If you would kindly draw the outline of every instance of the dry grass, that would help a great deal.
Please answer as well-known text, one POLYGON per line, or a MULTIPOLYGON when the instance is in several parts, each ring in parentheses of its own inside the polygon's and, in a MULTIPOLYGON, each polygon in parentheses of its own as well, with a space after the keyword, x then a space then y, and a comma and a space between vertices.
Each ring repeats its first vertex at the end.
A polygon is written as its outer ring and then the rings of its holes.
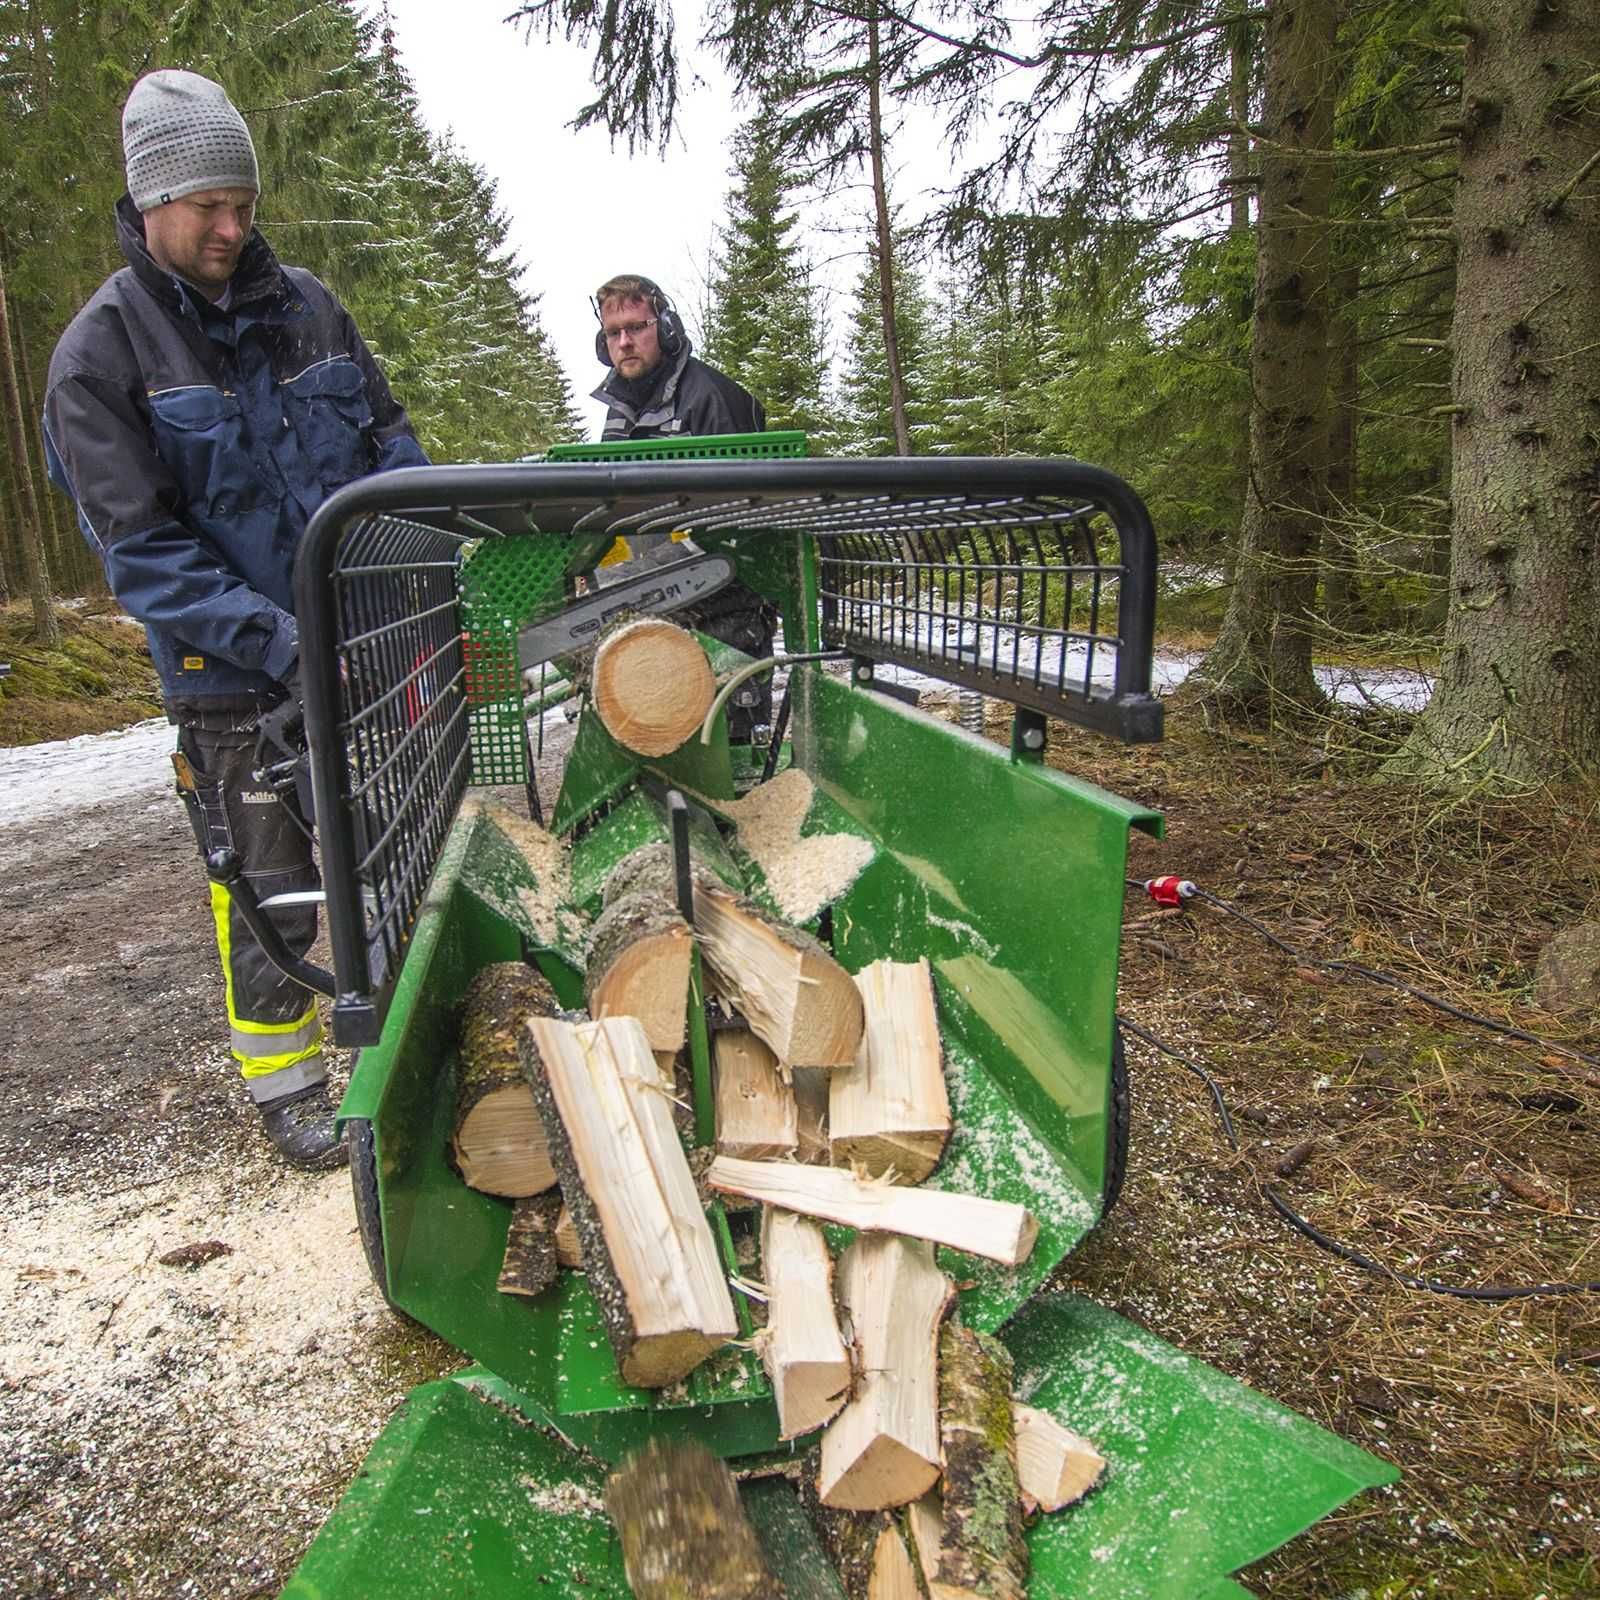
POLYGON ((1237 906, 1312 959, 1292 959, 1213 906, 1163 912, 1137 896, 1128 903, 1119 1007, 1130 1019, 1213 1068, 1237 1120, 1241 1149, 1229 1150, 1202 1084, 1135 1040, 1133 1163, 1122 1209, 1066 1266, 1072 1283, 1188 1350, 1397 1463, 1406 1475, 1397 1489, 1365 1497, 1243 1576, 1250 1589, 1278 1600, 1347 1595, 1574 1596, 1600 1593, 1600 1295, 1482 1304, 1409 1290, 1326 1255, 1276 1217, 1261 1190, 1271 1182, 1318 1227, 1404 1271, 1464 1285, 1600 1279, 1600 1068, 1474 1027, 1380 985, 1325 973, 1313 961, 1346 960, 1381 969, 1470 1011, 1600 1056, 1597 1019, 1554 1018, 1533 1008, 1530 989, 1537 952, 1556 929, 1600 915, 1600 831, 1595 793, 1549 791, 1516 802, 1449 804, 1375 780, 1348 756, 1337 778, 1316 749, 1205 728, 1179 706, 1163 746, 1129 751, 1069 732, 1053 740, 1052 762, 1165 812, 1168 840, 1135 839, 1130 876, 1176 872, 1237 906), (1290 1177, 1276 1178, 1272 1166, 1308 1140, 1312 1151, 1290 1177))

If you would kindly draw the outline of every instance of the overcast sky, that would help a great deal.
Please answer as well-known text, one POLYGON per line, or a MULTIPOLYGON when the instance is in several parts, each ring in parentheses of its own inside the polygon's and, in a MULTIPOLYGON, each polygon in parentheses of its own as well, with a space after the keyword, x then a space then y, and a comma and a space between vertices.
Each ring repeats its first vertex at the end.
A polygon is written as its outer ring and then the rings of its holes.
MULTIPOLYGON (((637 271, 661 281, 693 325, 701 281, 729 186, 729 140, 740 119, 729 85, 712 61, 696 61, 699 75, 684 73, 679 112, 681 135, 670 159, 612 149, 603 129, 574 133, 567 125, 590 93, 588 52, 557 42, 525 42, 520 31, 504 23, 510 0, 390 0, 390 11, 403 61, 417 88, 422 113, 435 132, 453 129, 463 153, 493 177, 512 224, 511 240, 527 270, 524 286, 542 295, 541 313, 594 437, 605 410, 586 397, 605 374, 592 349, 596 323, 587 297, 608 275, 637 271)), ((679 36, 687 41, 699 31, 694 8, 679 11, 679 36)))

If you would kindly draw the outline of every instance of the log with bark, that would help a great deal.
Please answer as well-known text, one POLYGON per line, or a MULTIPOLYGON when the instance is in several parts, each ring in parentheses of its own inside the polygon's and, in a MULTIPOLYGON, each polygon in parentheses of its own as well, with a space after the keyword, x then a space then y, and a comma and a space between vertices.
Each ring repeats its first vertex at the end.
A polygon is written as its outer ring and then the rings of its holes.
POLYGON ((832 1263, 820 1227, 807 1219, 768 1207, 764 1211, 761 1235, 762 1270, 768 1294, 768 1323, 762 1343, 762 1357, 773 1386, 779 1416, 780 1438, 791 1439, 810 1433, 833 1417, 849 1398, 853 1369, 835 1320, 832 1263))
POLYGON ((694 900, 696 931, 717 992, 726 998, 786 1067, 835 1068, 852 1064, 859 1048, 864 1024, 861 996, 851 978, 816 938, 783 922, 721 886, 701 878, 696 881, 694 900))
POLYGON ((833 1165, 857 1167, 874 1176, 892 1175, 897 1183, 918 1184, 935 1169, 950 1135, 951 1120, 931 971, 925 958, 909 964, 880 960, 865 967, 854 979, 863 1001, 865 1028, 856 1061, 830 1074, 828 1123, 833 1165))
POLYGON ((898 1511, 852 1512, 831 1509, 817 1500, 814 1469, 803 1474, 799 1495, 849 1600, 925 1600, 925 1587, 919 1583, 905 1526, 898 1511))
POLYGON ((516 1199, 541 1193, 555 1183, 544 1126, 519 1062, 518 1043, 523 1025, 530 1016, 551 1016, 560 1008, 552 987, 536 969, 516 961, 485 966, 470 982, 463 1002, 460 1035, 458 1087, 451 1153, 464 1182, 479 1191, 516 1199))
POLYGON ((843 1510, 881 1510, 915 1501, 933 1487, 941 1471, 937 1359, 939 1328, 956 1292, 950 1279, 935 1265, 932 1245, 880 1233, 858 1237, 839 1262, 839 1296, 849 1318, 859 1380, 855 1395, 823 1433, 817 1494, 825 1505, 843 1510))
POLYGON ((620 1537, 627 1583, 636 1600, 784 1600, 787 1590, 771 1569, 741 1502, 730 1470, 700 1443, 650 1443, 608 1478, 605 1490, 606 1509, 620 1537))
POLYGON ((1015 1460, 1015 1438, 1011 1396, 1014 1361, 997 1339, 950 1322, 942 1329, 939 1348, 940 1429, 943 1464, 941 1487, 943 1519, 936 1569, 930 1582, 930 1600, 1026 1600, 1029 1566, 1015 1460))
POLYGON ((712 1040, 715 1068, 716 1147, 718 1152, 747 1159, 761 1159, 794 1155, 798 1142, 798 1111, 794 1089, 783 1080, 776 1057, 762 1040, 748 1030, 731 1028, 717 1031, 712 1040))
POLYGON ((569 1269, 582 1270, 583 1266, 582 1250, 570 1208, 563 1202, 553 1230, 553 1239, 558 1265, 569 1269))
POLYGON ((558 1268, 555 1234, 556 1219, 563 1206, 558 1192, 517 1199, 508 1230, 505 1253, 497 1287, 500 1293, 531 1297, 542 1294, 556 1279, 558 1268))
POLYGON ((717 691, 714 675, 704 649, 691 633, 662 617, 634 617, 606 631, 595 647, 589 673, 589 697, 602 723, 619 745, 642 756, 660 756, 673 752, 699 731, 717 691))
POLYGON ((610 902, 594 925, 588 944, 585 992, 589 1014, 596 1020, 610 1016, 634 1016, 642 1023, 653 1050, 675 1052, 685 1044, 693 935, 673 902, 650 893, 632 893, 610 902))
POLYGON ((713 1189, 864 1230, 884 1231, 929 1241, 1014 1266, 1026 1260, 1038 1235, 1038 1223, 1021 1205, 961 1194, 860 1179, 839 1169, 811 1167, 791 1162, 762 1162, 719 1156, 707 1169, 705 1182, 713 1189))
POLYGON ((674 1123, 672 1084, 661 1075, 643 1029, 633 1017, 580 1023, 537 1017, 522 1036, 521 1060, 548 1130, 551 1152, 581 1245, 585 1268, 625 1383, 659 1388, 679 1379, 739 1332, 719 1255, 674 1123))
POLYGON ((1054 1417, 1033 1407, 1013 1402, 1018 1477, 1023 1509, 1030 1514, 1037 1509, 1051 1513, 1078 1500, 1099 1482, 1107 1463, 1090 1442, 1060 1424, 1054 1417))

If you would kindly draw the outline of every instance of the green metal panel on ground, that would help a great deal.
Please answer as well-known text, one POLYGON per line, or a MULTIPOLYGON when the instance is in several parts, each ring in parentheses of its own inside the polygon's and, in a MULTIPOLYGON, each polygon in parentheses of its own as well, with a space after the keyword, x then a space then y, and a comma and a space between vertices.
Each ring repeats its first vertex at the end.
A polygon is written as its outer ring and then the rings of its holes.
MULTIPOLYGON (((796 672, 795 755, 823 792, 882 845, 875 859, 833 910, 834 948, 852 970, 878 958, 929 958, 939 981, 942 1026, 979 1062, 1016 1115, 1072 1179, 1061 1198, 1064 1223, 1079 1237, 1096 1219, 1104 1172, 1112 1036, 1129 830, 1160 831, 1159 815, 1054 769, 1014 761, 999 746, 879 695, 855 689, 812 668, 796 672)), ((1038 1174, 1041 1190, 1056 1199, 1056 1173, 1046 1166, 1038 1174)))
MULTIPOLYGON (((1016 1356, 1019 1385, 1027 1400, 1093 1439, 1109 1462, 1104 1483, 1080 1504, 1038 1519, 1029 1535, 1034 1600, 1216 1600, 1248 1594, 1227 1575, 1265 1554, 1363 1489, 1394 1481, 1393 1468, 1075 1295, 1050 1295, 1031 1304, 1001 1336, 1016 1356)), ((491 1382, 482 1400, 459 1383, 419 1389, 375 1445, 356 1483, 319 1536, 285 1593, 290 1600, 393 1596, 414 1600, 511 1600, 533 1594, 566 1600, 628 1594, 620 1584, 620 1557, 599 1506, 597 1470, 498 1403, 491 1382)), ((780 1576, 804 1579, 797 1592, 823 1600, 828 1596, 792 1507, 768 1500, 788 1486, 767 1484, 744 1491, 780 1576)))

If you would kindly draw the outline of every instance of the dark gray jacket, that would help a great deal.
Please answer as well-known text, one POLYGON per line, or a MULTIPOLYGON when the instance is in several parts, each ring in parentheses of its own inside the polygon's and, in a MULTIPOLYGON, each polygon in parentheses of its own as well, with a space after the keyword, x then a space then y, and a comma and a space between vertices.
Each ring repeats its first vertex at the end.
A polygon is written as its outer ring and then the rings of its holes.
POLYGON ((602 442, 642 438, 762 432, 766 425, 763 405, 738 383, 692 355, 688 341, 663 380, 638 403, 631 399, 615 368, 591 396, 609 406, 602 435, 602 442))

